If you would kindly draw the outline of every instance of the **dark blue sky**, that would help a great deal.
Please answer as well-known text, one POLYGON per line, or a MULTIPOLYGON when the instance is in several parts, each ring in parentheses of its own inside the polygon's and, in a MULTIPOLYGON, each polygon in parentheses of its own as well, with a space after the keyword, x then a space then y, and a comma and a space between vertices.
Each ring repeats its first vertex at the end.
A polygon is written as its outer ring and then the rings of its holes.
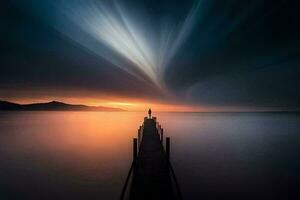
MULTIPOLYGON (((42 96, 60 96, 65 95, 74 97, 91 96, 96 94, 100 96, 111 95, 161 101, 173 101, 194 104, 202 104, 216 106, 262 107, 272 109, 286 109, 295 110, 300 108, 300 54, 299 5, 298 1, 270 0, 253 0, 249 1, 231 0, 224 1, 214 0, 202 0, 193 19, 191 27, 176 51, 167 64, 161 79, 170 94, 166 95, 142 73, 130 67, 127 61, 112 50, 92 38, 66 18, 64 9, 62 13, 59 6, 71 4, 77 1, 41 0, 13 1, 3 0, 0 4, 1 27, 0 84, 0 99, 17 99, 25 96, 35 98, 42 96), (116 66, 115 60, 127 66, 128 71, 116 66), (100 55, 95 51, 108 52, 100 55)), ((133 0, 119 2, 138 22, 144 29, 139 32, 155 44, 157 36, 151 33, 168 24, 174 24, 172 31, 177 31, 191 10, 199 1, 133 0)), ((110 1, 97 1, 106 5, 109 13, 110 1)))

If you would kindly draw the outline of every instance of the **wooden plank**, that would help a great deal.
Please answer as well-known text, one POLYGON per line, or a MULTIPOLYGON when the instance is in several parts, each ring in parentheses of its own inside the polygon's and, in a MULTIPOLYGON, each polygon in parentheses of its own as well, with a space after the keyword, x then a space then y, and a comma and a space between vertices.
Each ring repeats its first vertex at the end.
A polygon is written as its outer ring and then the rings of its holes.
POLYGON ((171 199, 175 199, 174 193, 172 189, 171 176, 170 171, 169 164, 164 151, 159 134, 157 133, 156 124, 155 120, 151 119, 145 119, 144 123, 144 127, 142 139, 139 150, 137 159, 135 163, 134 168, 130 193, 130 200, 148 200, 153 199, 157 200, 162 199, 166 200, 171 199))

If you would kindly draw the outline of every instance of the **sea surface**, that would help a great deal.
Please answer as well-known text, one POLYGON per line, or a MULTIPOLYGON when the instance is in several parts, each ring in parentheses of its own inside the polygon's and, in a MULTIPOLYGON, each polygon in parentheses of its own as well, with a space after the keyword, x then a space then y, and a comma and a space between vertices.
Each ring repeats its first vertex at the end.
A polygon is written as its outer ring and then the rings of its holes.
MULTIPOLYGON (((110 200, 119 199, 122 188, 132 160, 132 138, 137 136, 137 130, 146 113, 138 112, 25 112, 0 112, 0 199, 93 199, 110 200)), ((300 179, 300 114, 268 113, 155 113, 164 130, 165 136, 171 137, 171 159, 184 199, 299 199, 300 179)))

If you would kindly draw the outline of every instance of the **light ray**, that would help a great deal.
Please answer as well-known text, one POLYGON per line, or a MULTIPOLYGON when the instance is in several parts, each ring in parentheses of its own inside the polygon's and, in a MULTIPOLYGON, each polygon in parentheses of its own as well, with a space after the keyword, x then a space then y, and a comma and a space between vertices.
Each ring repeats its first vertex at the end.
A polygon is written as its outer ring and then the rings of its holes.
POLYGON ((135 15, 137 19, 142 17, 133 13, 128 14, 119 2, 113 1, 106 5, 102 1, 87 0, 85 1, 75 1, 61 2, 61 4, 55 6, 66 19, 54 25, 56 29, 77 43, 83 46, 95 54, 104 58, 116 66, 140 78, 146 77, 160 89, 164 89, 164 72, 168 65, 192 31, 197 21, 197 15, 200 5, 200 1, 192 7, 180 26, 173 23, 165 26, 158 30, 149 30, 152 28, 148 24, 140 25, 131 17, 135 15), (148 30, 158 34, 150 37, 144 33, 148 30), (91 38, 98 43, 96 44, 90 41, 86 36, 91 38), (77 28, 77 32, 73 31, 77 28), (128 66, 130 62, 132 66, 128 66))

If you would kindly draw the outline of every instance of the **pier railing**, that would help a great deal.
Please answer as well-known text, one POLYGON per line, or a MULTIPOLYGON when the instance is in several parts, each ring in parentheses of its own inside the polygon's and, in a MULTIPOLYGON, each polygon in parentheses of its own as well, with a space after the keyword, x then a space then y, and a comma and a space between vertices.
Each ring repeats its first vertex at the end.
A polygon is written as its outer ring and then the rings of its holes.
POLYGON ((144 123, 139 127, 138 132, 138 138, 133 138, 133 159, 128 173, 124 184, 120 198, 122 200, 126 198, 127 197, 128 185, 130 180, 133 173, 135 163, 138 157, 139 148, 142 140, 144 127, 144 123))
MULTIPOLYGON (((162 145, 166 159, 167 160, 172 182, 172 187, 174 188, 174 192, 176 195, 176 199, 182 200, 183 199, 181 191, 175 174, 174 170, 170 161, 170 137, 166 137, 165 141, 166 141, 164 146, 164 131, 161 125, 157 122, 155 117, 151 118, 155 121, 156 131, 157 134, 159 135, 160 141, 162 145)), ((120 198, 120 200, 123 200, 128 198, 128 192, 130 188, 129 183, 132 178, 132 176, 138 157, 140 146, 143 138, 144 126, 145 121, 149 118, 145 117, 144 122, 139 128, 138 131, 138 136, 137 138, 133 138, 133 160, 131 164, 130 168, 125 181, 120 198)))
POLYGON ((165 155, 167 159, 169 168, 171 173, 171 177, 175 187, 175 192, 177 193, 178 199, 183 199, 180 187, 176 177, 175 172, 170 161, 170 137, 166 137, 166 141, 164 146, 164 142, 163 140, 164 136, 164 130, 159 122, 156 121, 156 123, 157 133, 159 134, 161 142, 164 148, 165 155))

